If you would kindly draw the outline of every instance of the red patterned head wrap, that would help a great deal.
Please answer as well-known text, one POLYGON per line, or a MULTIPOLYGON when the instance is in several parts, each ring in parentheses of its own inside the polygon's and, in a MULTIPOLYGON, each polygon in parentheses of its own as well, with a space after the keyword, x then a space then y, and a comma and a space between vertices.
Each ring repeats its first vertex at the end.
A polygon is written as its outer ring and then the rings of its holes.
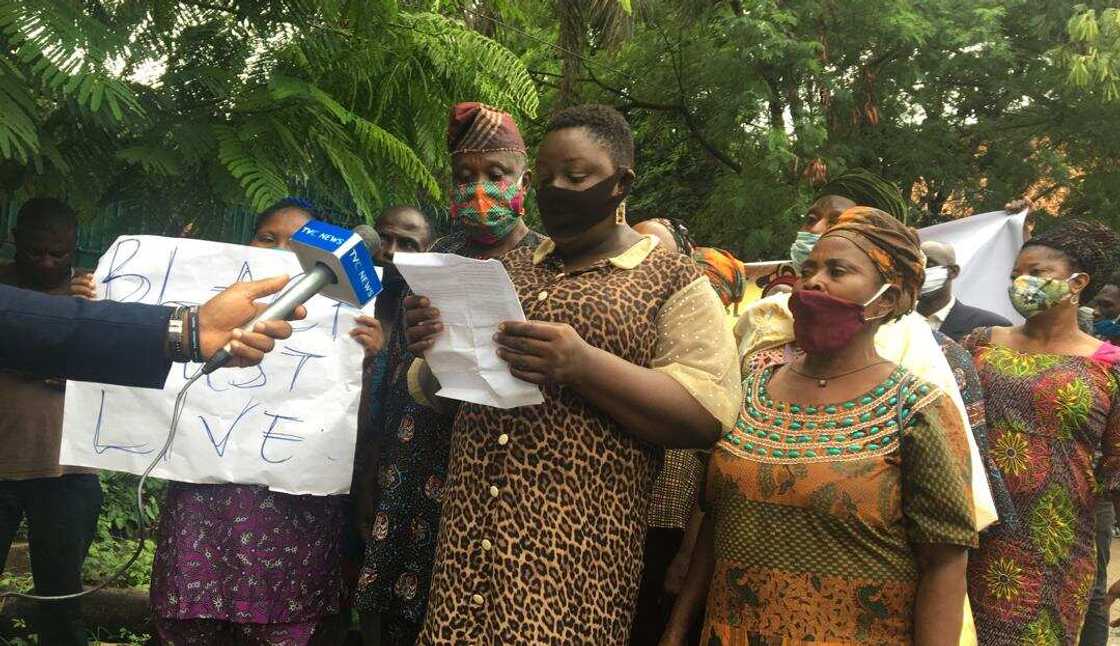
POLYGON ((511 115, 496 108, 477 102, 464 102, 452 106, 447 134, 448 149, 451 154, 495 152, 503 151, 526 154, 526 147, 518 128, 511 115))

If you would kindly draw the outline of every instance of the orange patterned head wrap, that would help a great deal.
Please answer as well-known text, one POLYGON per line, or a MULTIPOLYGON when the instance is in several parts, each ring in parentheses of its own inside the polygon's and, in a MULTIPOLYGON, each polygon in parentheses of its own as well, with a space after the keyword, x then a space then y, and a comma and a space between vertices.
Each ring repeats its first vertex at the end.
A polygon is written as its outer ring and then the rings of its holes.
POLYGON ((885 212, 874 208, 858 206, 846 210, 837 217, 835 224, 824 233, 821 239, 832 236, 841 237, 853 243, 870 258, 885 281, 898 287, 901 294, 893 314, 896 318, 909 313, 914 307, 925 276, 925 257, 920 248, 920 242, 916 232, 885 212))
POLYGON ((697 263, 726 307, 741 301, 744 295, 747 284, 746 268, 743 263, 728 252, 723 250, 709 247, 694 247, 692 254, 693 260, 697 263))

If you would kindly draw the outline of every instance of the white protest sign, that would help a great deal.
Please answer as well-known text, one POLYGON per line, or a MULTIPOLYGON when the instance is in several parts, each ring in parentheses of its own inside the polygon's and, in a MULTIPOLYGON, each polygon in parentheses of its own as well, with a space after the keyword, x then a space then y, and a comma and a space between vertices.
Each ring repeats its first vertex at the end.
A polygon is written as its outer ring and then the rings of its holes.
MULTIPOLYGON (((219 370, 192 385, 173 446, 152 475, 183 482, 260 484, 284 493, 324 495, 346 493, 350 487, 361 382, 362 348, 348 335, 360 310, 317 295, 307 302, 308 319, 293 323, 294 335, 278 344, 258 367, 219 370)), ((144 236, 124 236, 117 239, 100 260, 95 275, 99 299, 169 305, 202 303, 235 282, 303 272, 294 253, 205 241, 144 236)), ((174 364, 163 390, 74 382, 67 383, 60 463, 141 474, 166 439, 175 396, 199 364, 174 364)), ((364 309, 372 313, 373 301, 364 309)))
POLYGON ((965 304, 995 312, 1016 323, 1023 323, 1023 318, 1014 309, 1008 296, 1011 271, 1024 241, 1023 229, 1027 211, 1012 215, 1004 211, 996 211, 959 219, 921 229, 918 233, 922 241, 936 241, 953 245, 961 274, 953 283, 953 290, 958 299, 965 304))

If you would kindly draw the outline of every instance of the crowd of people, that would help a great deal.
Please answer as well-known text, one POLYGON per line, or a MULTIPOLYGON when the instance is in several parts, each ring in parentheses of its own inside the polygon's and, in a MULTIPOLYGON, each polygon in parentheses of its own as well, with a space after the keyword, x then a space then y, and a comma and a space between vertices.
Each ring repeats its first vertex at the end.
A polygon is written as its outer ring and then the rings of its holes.
MULTIPOLYGON (((889 184, 865 171, 847 174, 822 187, 789 249, 794 280, 744 307, 748 278, 742 263, 724 250, 697 245, 682 222, 667 217, 629 223, 624 206, 637 177, 633 137, 623 116, 604 105, 580 105, 553 114, 531 156, 511 115, 484 104, 454 105, 448 127, 452 230, 439 237, 421 209, 394 206, 376 220, 384 287, 371 317, 359 317, 351 334, 364 358, 353 480, 350 496, 295 496, 254 485, 170 483, 161 510, 150 594, 155 627, 163 644, 343 644, 361 634, 361 643, 390 646, 481 644, 732 644, 1105 645, 1108 635, 1107 563, 1120 476, 1120 347, 1119 235, 1100 223, 1069 219, 1025 241, 1009 279, 1008 295, 1023 324, 958 300, 953 285, 961 271, 952 245, 921 240, 904 222, 905 202, 889 184), (502 261, 528 320, 504 323, 493 339, 513 376, 541 387, 543 404, 504 409, 446 399, 424 356, 444 329, 440 313, 423 293, 413 293, 393 263, 395 253, 426 251, 502 261), (543 231, 529 229, 523 214, 532 187, 543 231), (1087 306, 1096 318, 1086 333, 1078 315, 1087 306)), ((77 593, 102 499, 95 472, 58 464, 64 382, 0 371, 0 431, 10 449, 0 456, 0 552, 27 519, 35 588, 41 594, 77 593)), ((23 205, 15 232, 16 258, 0 270, 0 282, 53 294, 96 298, 92 278, 73 269, 77 219, 63 201, 36 198, 23 205)), ((307 220, 330 218, 311 203, 292 197, 259 214, 250 246, 282 248, 307 220)), ((46 646, 87 643, 77 600, 39 603, 33 626, 46 646)))

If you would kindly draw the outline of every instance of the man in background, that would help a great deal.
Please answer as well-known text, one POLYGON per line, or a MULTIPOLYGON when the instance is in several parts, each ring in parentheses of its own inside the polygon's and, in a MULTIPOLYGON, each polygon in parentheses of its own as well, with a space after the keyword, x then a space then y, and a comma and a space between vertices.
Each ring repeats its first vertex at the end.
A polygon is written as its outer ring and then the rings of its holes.
MULTIPOLYGON (((28 377, 16 372, 0 371, 0 437, 5 447, 0 456, 0 570, 23 519, 27 520, 31 565, 36 595, 61 595, 82 591, 82 565, 95 535, 102 495, 96 469, 61 466, 58 461, 62 430, 64 380, 28 377)), ((15 261, 0 268, 0 283, 62 296, 69 293, 77 235, 77 221, 73 209, 55 198, 36 198, 25 203, 19 212, 14 236, 16 248, 15 261)), ((32 626, 44 646, 87 645, 86 631, 81 622, 79 600, 35 604, 32 626)))
MULTIPOLYGON (((381 241, 374 254, 374 262, 383 269, 382 282, 383 291, 377 297, 374 308, 374 317, 360 316, 357 321, 368 327, 356 329, 354 334, 362 334, 361 330, 378 326, 385 338, 385 346, 399 316, 401 301, 407 286, 402 276, 392 263, 395 252, 426 252, 431 244, 431 228, 426 216, 412 206, 393 206, 384 211, 377 220, 374 227, 381 241)), ((364 447, 373 439, 372 432, 381 417, 381 406, 388 353, 384 350, 376 353, 367 353, 363 363, 363 375, 358 424, 358 447, 364 447)), ((355 476, 352 488, 352 496, 354 500, 356 528, 361 536, 368 536, 371 529, 375 493, 372 480, 358 477, 364 473, 366 452, 360 448, 355 455, 355 476)))
POLYGON ((960 272, 960 268, 957 264, 955 251, 951 245, 934 241, 927 241, 920 245, 927 258, 926 278, 916 310, 926 318, 932 329, 941 333, 958 342, 975 329, 983 327, 999 327, 1010 326, 1011 322, 998 314, 962 303, 954 295, 952 289, 953 282, 960 272))
POLYGON ((1120 291, 1120 276, 1113 276, 1099 291, 1090 304, 1094 313, 1093 334, 1099 338, 1109 341, 1115 344, 1120 344, 1120 291))

